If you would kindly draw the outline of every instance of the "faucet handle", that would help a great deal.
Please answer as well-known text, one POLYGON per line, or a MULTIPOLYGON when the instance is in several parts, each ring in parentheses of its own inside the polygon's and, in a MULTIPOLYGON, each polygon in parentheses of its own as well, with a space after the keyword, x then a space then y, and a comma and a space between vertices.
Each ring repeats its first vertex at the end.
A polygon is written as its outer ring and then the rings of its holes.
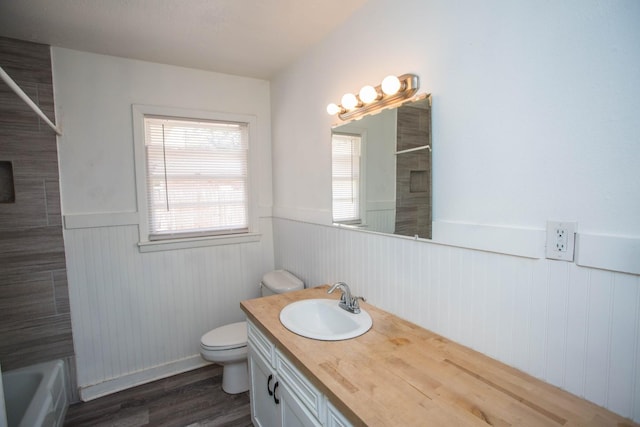
POLYGON ((333 292, 337 289, 340 289, 342 292, 339 305, 340 307, 349 312, 356 314, 360 313, 360 310, 358 300, 366 301, 363 297, 357 296, 353 297, 347 284, 343 282, 338 282, 333 284, 331 288, 327 291, 329 294, 333 292))
POLYGON ((357 314, 360 312, 360 309, 358 300, 362 300, 362 301, 366 302, 365 298, 361 296, 353 296, 349 304, 352 311, 357 314))

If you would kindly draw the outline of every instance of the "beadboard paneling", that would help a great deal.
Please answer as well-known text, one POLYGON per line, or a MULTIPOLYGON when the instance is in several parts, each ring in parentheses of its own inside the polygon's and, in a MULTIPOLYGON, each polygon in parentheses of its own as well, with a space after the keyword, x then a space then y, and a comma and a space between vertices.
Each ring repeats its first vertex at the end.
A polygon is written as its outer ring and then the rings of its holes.
MULTIPOLYGON (((216 327, 245 318, 238 305, 241 300, 259 295, 259 282, 263 273, 273 268, 272 258, 264 253, 271 254, 272 240, 265 236, 260 242, 147 253, 139 253, 137 225, 126 225, 64 230, 68 264, 68 283, 76 354, 78 382, 81 389, 113 380, 114 387, 121 388, 128 386, 123 378, 129 376, 138 384, 155 378, 141 379, 147 370, 152 377, 157 372, 168 373, 156 368, 166 365, 185 366, 177 362, 188 359, 199 360, 199 341, 202 334, 216 327)), ((100 387, 101 394, 109 393, 109 384, 100 387)))
POLYGON ((561 261, 517 257, 385 236, 276 218, 274 222, 275 262, 277 268, 286 268, 299 276, 310 286, 341 280, 347 282, 355 294, 365 296, 369 302, 413 322, 630 418, 640 422, 640 276, 587 268, 561 261))
POLYGON ((395 228, 395 209, 388 209, 384 210, 367 210, 366 215, 366 221, 367 225, 366 229, 385 233, 393 233, 395 228))

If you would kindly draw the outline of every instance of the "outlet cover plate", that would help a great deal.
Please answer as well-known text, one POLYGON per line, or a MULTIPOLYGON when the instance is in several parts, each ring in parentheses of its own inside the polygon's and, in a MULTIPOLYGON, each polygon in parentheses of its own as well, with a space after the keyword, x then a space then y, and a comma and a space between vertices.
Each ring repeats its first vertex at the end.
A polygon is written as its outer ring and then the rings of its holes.
POLYGON ((577 226, 577 222, 567 221, 547 221, 546 236, 546 258, 572 262, 574 259, 575 237, 577 226))

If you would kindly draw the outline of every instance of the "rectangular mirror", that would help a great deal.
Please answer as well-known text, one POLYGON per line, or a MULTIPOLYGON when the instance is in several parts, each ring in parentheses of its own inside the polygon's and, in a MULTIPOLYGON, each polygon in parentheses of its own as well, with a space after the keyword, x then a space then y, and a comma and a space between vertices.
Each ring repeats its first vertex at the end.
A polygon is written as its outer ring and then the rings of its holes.
POLYGON ((432 162, 431 119, 431 95, 422 95, 395 108, 383 110, 355 121, 338 125, 332 129, 332 181, 333 223, 384 233, 431 239, 432 233, 432 203, 431 166, 432 162))

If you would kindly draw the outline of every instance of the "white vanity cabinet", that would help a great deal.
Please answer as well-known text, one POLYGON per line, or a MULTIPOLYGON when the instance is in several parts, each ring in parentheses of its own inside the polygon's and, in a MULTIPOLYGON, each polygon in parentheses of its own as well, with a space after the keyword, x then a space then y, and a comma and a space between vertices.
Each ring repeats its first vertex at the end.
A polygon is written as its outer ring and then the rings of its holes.
POLYGON ((251 344, 249 344, 248 361, 248 366, 250 378, 250 397, 252 420, 253 424, 258 427, 269 427, 281 424, 281 417, 277 400, 274 396, 274 390, 277 394, 278 390, 274 389, 275 383, 275 371, 265 359, 258 352, 251 348, 251 344))
POLYGON ((327 415, 326 419, 325 426, 330 427, 351 427, 352 425, 340 412, 337 408, 330 403, 327 398, 327 415))
POLYGON ((348 422, 316 387, 309 381, 303 375, 260 331, 256 326, 248 321, 248 362, 250 378, 250 393, 252 422, 258 427, 291 426, 351 426, 348 422))

